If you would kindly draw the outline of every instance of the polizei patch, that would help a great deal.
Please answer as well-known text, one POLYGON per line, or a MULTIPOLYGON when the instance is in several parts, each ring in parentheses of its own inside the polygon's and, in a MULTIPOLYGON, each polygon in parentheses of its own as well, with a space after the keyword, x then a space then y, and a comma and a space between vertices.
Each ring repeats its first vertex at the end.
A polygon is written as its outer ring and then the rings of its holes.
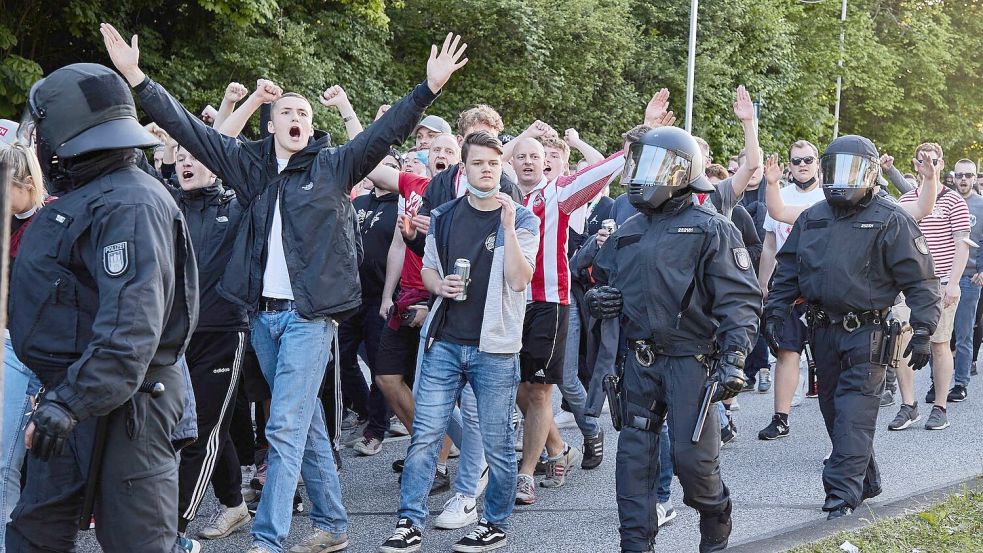
POLYGON ((748 250, 742 247, 740 248, 735 248, 731 251, 733 251, 734 258, 737 265, 741 270, 746 270, 750 269, 751 265, 751 259, 748 250))
POLYGON ((120 242, 104 247, 103 253, 104 269, 107 275, 111 277, 117 277, 123 275, 127 270, 129 266, 128 246, 127 242, 120 242))
POLYGON ((925 255, 929 255, 929 249, 927 241, 924 236, 920 236, 914 239, 914 244, 916 248, 921 254, 925 255))

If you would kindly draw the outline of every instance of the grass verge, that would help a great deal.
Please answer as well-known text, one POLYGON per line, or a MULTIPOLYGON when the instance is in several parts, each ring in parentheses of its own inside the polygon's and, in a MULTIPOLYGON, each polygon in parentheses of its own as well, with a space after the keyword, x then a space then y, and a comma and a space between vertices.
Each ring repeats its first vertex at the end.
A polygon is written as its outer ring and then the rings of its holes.
MULTIPOLYGON (((878 521, 862 530, 840 533, 814 543, 792 549, 789 553, 843 553, 839 546, 847 541, 857 547, 861 553, 968 553, 983 552, 983 490, 965 487, 960 491, 951 495, 944 501, 919 512, 913 512, 899 518, 878 521)), ((862 508, 857 514, 863 518, 871 514, 862 508)))

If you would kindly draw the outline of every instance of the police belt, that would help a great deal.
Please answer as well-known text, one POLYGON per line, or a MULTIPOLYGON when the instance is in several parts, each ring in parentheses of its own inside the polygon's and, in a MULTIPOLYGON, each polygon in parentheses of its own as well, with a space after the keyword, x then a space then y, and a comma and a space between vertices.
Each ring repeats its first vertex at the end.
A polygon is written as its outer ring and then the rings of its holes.
POLYGON ((642 367, 649 367, 653 365, 657 356, 684 357, 694 356, 698 358, 716 353, 716 345, 713 341, 701 343, 694 340, 680 340, 675 343, 666 343, 645 339, 637 340, 628 338, 627 343, 628 348, 635 353, 636 360, 642 367))
POLYGON ((819 328, 828 327, 835 325, 840 325, 848 332, 852 332, 867 324, 881 325, 886 323, 887 316, 891 310, 887 309, 878 309, 856 312, 849 312, 840 317, 830 314, 817 304, 808 304, 806 314, 807 321, 810 326, 819 328))

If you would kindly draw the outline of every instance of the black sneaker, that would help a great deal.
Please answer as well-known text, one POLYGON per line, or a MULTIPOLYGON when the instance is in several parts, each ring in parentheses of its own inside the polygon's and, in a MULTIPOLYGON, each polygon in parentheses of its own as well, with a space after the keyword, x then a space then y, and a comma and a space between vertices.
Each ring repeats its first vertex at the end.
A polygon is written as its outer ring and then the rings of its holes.
POLYGON ((737 437, 737 433, 735 428, 732 422, 728 421, 728 424, 721 428, 721 447, 729 444, 734 442, 737 437))
POLYGON ((601 430, 596 437, 584 439, 583 458, 581 465, 581 469, 589 470, 593 469, 600 465, 603 459, 604 434, 601 430))
POLYGON ((848 505, 845 504, 834 510, 831 510, 827 516, 827 521, 834 520, 842 517, 847 516, 853 513, 853 509, 848 505))
POLYGON ((507 537, 504 531, 495 525, 482 518, 476 527, 468 534, 452 546, 452 551, 463 553, 478 553, 493 550, 507 546, 507 537))
POLYGON ((724 512, 706 514, 700 511, 700 521, 699 525, 701 537, 699 548, 699 553, 710 553, 723 550, 727 547, 732 528, 731 511, 731 505, 729 502, 724 512))
POLYGON ((417 551, 421 548, 422 538, 422 533, 419 529, 415 528, 409 520, 404 518, 399 520, 393 535, 377 549, 378 553, 409 553, 417 551))
POLYGON ((950 391, 947 397, 948 402, 956 403, 964 401, 967 397, 967 390, 965 386, 956 383, 950 391))
POLYGON ((907 429, 913 424, 919 421, 921 418, 917 408, 917 401, 914 405, 909 405, 902 403, 898 413, 892 422, 888 426, 888 430, 895 431, 899 431, 907 429))
POLYGON ((295 490, 295 494, 293 500, 293 506, 292 515, 301 514, 305 511, 303 500, 299 492, 299 488, 295 490))
POLYGON ((435 476, 429 495, 431 496, 443 493, 450 489, 450 481, 448 472, 440 472, 439 470, 435 472, 435 476))
POLYGON ((759 432, 759 440, 764 440, 769 441, 788 436, 790 433, 790 429, 788 424, 782 421, 782 418, 777 414, 775 414, 770 424, 764 429, 759 432))
POLYGON ((933 404, 935 401, 935 391, 934 384, 932 384, 925 396, 925 404, 933 404))
POLYGON ((970 374, 975 377, 978 373, 977 368, 977 363, 975 360, 972 364, 970 374))
POLYGON ((745 384, 743 388, 743 391, 750 391, 755 389, 756 387, 756 379, 754 378, 748 378, 745 382, 745 384))

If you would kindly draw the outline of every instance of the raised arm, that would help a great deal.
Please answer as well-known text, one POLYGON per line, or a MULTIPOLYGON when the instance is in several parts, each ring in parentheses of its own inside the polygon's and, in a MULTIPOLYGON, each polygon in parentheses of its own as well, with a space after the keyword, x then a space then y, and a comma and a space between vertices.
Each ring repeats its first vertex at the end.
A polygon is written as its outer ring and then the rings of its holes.
POLYGON ((243 150, 240 143, 207 126, 197 117, 189 112, 160 85, 147 78, 139 66, 139 52, 137 35, 133 36, 129 44, 124 41, 118 31, 109 24, 103 23, 100 29, 108 52, 113 63, 130 85, 135 89, 143 107, 153 121, 236 191, 240 202, 248 203, 263 184, 250 179, 251 168, 260 164, 261 160, 253 158, 243 150))
POLYGON ((353 139, 364 130, 343 88, 338 85, 334 85, 323 92, 319 99, 320 103, 326 107, 333 107, 338 109, 346 128, 346 134, 349 140, 353 139))
POLYGON ((247 88, 241 84, 236 82, 232 82, 227 85, 223 99, 212 126, 218 129, 222 124, 233 112, 237 103, 241 101, 249 93, 247 88))
POLYGON ((780 178, 784 171, 784 167, 778 163, 777 154, 772 154, 765 163, 766 193, 766 204, 769 216, 777 221, 791 225, 795 223, 800 214, 806 210, 808 206, 801 205, 787 206, 781 196, 780 189, 780 178))
POLYGON ((556 181, 559 208, 568 214, 586 204, 600 192, 606 186, 612 183, 621 172, 624 166, 625 160, 623 151, 618 151, 602 161, 591 165, 572 175, 558 177, 556 181))
MULTIPOLYGON (((503 152, 502 161, 503 167, 509 167, 514 148, 521 138, 528 138, 539 139, 548 134, 557 132, 551 126, 540 120, 536 120, 527 128, 503 147, 503 152)), ((510 176, 512 179, 514 176, 510 176)))
MULTIPOLYGON (((930 214, 936 202, 940 185, 942 166, 929 163, 922 163, 920 157, 914 164, 918 171, 918 175, 923 184, 920 188, 917 202, 901 204, 902 208, 917 221, 930 214)), ((890 169, 895 173, 901 174, 893 166, 893 158, 892 157, 890 169)), ((900 180, 908 184, 902 176, 900 180)), ((882 155, 882 168, 884 158, 882 155)))
POLYGON ((275 102, 282 94, 282 89, 271 81, 264 79, 258 79, 253 93, 233 112, 225 119, 221 125, 216 125, 216 129, 224 135, 233 138, 239 136, 253 115, 261 106, 275 102))
POLYGON ((891 183, 903 194, 911 191, 914 187, 906 180, 898 169, 894 166, 894 158, 887 154, 883 154, 880 158, 879 162, 883 172, 891 183))
POLYGON ((744 140, 745 162, 738 169, 731 181, 734 197, 738 198, 743 194, 756 170, 760 167, 762 154, 760 150, 756 124, 754 118, 754 107, 749 94, 743 85, 737 88, 733 110, 741 124, 744 134, 744 140))
POLYGON ((566 130, 563 137, 565 142, 572 148, 580 152, 587 164, 590 165, 597 163, 604 159, 604 156, 592 146, 581 139, 578 130, 571 128, 566 130))

